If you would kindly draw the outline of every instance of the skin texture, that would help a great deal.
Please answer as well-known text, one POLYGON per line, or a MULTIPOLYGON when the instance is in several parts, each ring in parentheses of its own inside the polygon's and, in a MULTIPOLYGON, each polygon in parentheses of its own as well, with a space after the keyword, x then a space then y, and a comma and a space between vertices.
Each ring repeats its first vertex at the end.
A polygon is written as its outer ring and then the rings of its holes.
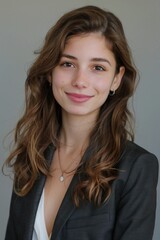
POLYGON ((88 117, 93 120, 96 116, 101 106, 107 98, 110 90, 116 90, 119 86, 121 82, 122 77, 124 73, 124 67, 120 67, 119 73, 115 74, 116 64, 115 58, 106 41, 104 37, 99 33, 92 33, 85 35, 75 36, 68 40, 58 66, 53 70, 51 79, 53 92, 55 98, 62 108, 62 114, 68 115, 75 115, 88 117))

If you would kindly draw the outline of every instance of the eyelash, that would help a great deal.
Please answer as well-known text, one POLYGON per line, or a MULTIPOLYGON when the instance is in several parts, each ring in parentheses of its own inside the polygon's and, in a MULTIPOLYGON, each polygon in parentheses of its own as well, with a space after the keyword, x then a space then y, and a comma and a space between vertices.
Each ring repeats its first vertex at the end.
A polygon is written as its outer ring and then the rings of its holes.
MULTIPOLYGON (((65 61, 65 62, 60 63, 60 67, 61 66, 66 68, 75 67, 73 63, 65 61)), ((106 71, 106 69, 102 66, 98 65, 94 65, 93 69, 96 71, 106 71)))
POLYGON ((101 66, 97 65, 93 67, 95 68, 94 69, 97 71, 105 71, 105 68, 101 66))
POLYGON ((66 67, 73 67, 75 66, 71 63, 66 61, 61 63, 60 62, 60 66, 68 68, 66 67))

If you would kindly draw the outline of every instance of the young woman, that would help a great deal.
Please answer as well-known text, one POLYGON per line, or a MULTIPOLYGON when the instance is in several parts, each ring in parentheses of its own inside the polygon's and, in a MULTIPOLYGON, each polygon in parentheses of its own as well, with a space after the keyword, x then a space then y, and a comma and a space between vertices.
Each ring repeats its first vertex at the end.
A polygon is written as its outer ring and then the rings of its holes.
POLYGON ((133 143, 133 136, 129 119, 131 115, 127 106, 128 100, 134 93, 136 82, 136 71, 134 67, 129 49, 120 20, 113 14, 94 6, 87 6, 72 11, 62 16, 50 30, 46 36, 44 45, 39 53, 38 57, 30 68, 26 81, 26 108, 23 117, 19 120, 15 132, 15 148, 7 160, 7 164, 13 168, 14 174, 14 188, 11 201, 9 217, 5 240, 44 240, 48 239, 61 240, 151 240, 154 227, 156 203, 156 191, 158 166, 157 157, 133 143))

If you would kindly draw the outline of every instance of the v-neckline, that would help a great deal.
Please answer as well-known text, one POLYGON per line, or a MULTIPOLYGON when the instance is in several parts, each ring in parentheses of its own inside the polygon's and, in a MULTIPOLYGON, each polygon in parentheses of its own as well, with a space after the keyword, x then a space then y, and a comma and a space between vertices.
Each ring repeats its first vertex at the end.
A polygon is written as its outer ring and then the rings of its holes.
POLYGON ((37 236, 37 239, 39 239, 39 235, 44 239, 49 240, 51 236, 51 233, 50 236, 48 235, 45 221, 44 212, 44 187, 43 189, 39 203, 36 215, 34 227, 35 232, 37 236))
POLYGON ((42 197, 41 201, 42 199, 42 214, 44 229, 46 237, 46 239, 50 240, 51 236, 51 232, 50 235, 48 234, 46 224, 45 217, 44 208, 45 204, 44 206, 45 196, 45 191, 44 193, 45 189, 43 187, 42 197))

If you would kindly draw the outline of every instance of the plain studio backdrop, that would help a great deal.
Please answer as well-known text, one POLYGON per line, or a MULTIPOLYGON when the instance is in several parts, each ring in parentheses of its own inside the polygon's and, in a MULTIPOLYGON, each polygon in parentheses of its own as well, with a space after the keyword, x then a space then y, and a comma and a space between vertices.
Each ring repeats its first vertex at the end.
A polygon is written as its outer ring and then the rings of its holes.
MULTIPOLYGON (((33 52, 41 47, 46 33, 59 17, 67 11, 79 7, 86 5, 95 5, 109 10, 116 14, 122 21, 126 35, 132 50, 135 63, 139 69, 140 77, 140 82, 135 96, 133 100, 135 109, 136 124, 135 125, 135 139, 138 144, 152 152, 160 159, 160 76, 160 1, 158 0, 99 0, 40 0, 0 0, 0 141, 0 168, 9 152, 7 145, 11 140, 11 135, 3 144, 4 138, 14 127, 23 110, 24 98, 24 84, 28 67, 31 65, 35 57, 33 52)), ((12 180, 0 173, 0 239, 4 239, 5 232, 9 209, 9 205, 12 187, 12 180)), ((160 235, 160 204, 158 200, 156 223, 154 236, 154 240, 158 240, 160 235)), ((159 200, 160 187, 158 184, 158 198, 159 200)))

